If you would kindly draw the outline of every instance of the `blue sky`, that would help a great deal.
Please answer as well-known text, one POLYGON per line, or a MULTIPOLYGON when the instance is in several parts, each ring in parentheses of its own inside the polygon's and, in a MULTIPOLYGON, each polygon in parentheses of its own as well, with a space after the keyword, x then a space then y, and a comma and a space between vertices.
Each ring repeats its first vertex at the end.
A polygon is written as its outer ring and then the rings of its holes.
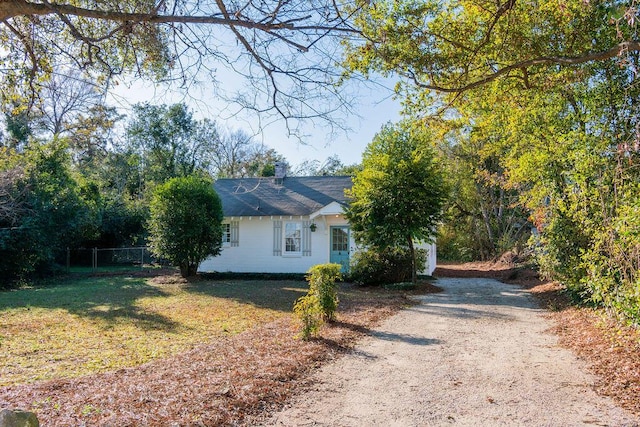
MULTIPOLYGON (((322 122, 308 122, 304 124, 304 138, 288 137, 286 126, 282 119, 271 122, 261 127, 254 114, 244 110, 237 114, 228 111, 228 105, 221 101, 212 101, 218 98, 213 94, 213 88, 206 85, 200 85, 186 91, 174 91, 160 87, 155 87, 149 82, 137 81, 129 86, 119 85, 108 100, 109 103, 126 111, 128 106, 140 102, 148 102, 155 104, 185 102, 198 120, 207 117, 230 129, 242 129, 256 135, 255 139, 283 154, 292 167, 309 160, 317 160, 321 162, 331 155, 337 155, 344 164, 348 165, 360 162, 362 153, 366 146, 385 123, 399 121, 400 102, 393 99, 391 85, 354 83, 356 94, 356 103, 352 107, 356 114, 350 114, 343 119, 349 131, 338 130, 331 137, 322 122)), ((233 79, 234 75, 226 78, 233 79)))

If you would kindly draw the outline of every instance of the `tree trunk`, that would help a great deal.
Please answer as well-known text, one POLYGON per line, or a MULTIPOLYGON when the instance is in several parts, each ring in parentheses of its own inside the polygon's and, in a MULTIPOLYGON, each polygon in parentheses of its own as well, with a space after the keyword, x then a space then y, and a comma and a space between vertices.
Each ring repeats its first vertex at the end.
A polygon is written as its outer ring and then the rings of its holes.
POLYGON ((183 278, 193 277, 197 274, 197 270, 198 264, 193 264, 188 262, 184 262, 179 265, 180 273, 183 278))
POLYGON ((184 278, 190 277, 189 276, 189 268, 188 264, 184 263, 181 263, 179 266, 181 276, 184 278))
POLYGON ((413 241, 411 237, 408 237, 407 240, 409 246, 411 257, 411 266, 412 282, 414 285, 417 284, 416 260, 415 248, 414 247, 413 241))

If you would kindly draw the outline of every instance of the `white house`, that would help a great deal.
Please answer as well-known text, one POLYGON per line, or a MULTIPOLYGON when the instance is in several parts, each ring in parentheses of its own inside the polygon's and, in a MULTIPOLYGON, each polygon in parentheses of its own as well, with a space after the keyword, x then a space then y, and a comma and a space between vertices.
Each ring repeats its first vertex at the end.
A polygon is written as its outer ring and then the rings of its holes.
MULTIPOLYGON (((200 272, 290 273, 304 273, 313 265, 331 262, 343 264, 344 271, 348 269, 350 256, 357 249, 343 211, 348 201, 343 191, 352 186, 351 176, 286 177, 283 173, 281 178, 258 178, 218 179, 213 186, 221 199, 224 216, 223 248, 220 255, 206 259, 199 267, 200 272)), ((423 273, 431 275, 435 267, 435 245, 428 245, 429 255, 423 273)))

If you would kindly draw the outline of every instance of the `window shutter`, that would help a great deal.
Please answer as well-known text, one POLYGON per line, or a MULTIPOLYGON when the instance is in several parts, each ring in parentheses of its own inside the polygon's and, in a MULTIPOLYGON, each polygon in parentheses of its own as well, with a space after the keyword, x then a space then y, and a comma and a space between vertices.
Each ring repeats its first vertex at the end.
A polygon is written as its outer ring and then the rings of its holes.
POLYGON ((273 256, 282 256, 282 221, 273 221, 274 228, 273 229, 273 256))
POLYGON ((233 247, 238 247, 239 245, 239 221, 231 221, 230 226, 230 246, 233 247))
POLYGON ((310 228, 311 222, 309 221, 303 221, 302 226, 302 256, 311 256, 311 232, 310 228))

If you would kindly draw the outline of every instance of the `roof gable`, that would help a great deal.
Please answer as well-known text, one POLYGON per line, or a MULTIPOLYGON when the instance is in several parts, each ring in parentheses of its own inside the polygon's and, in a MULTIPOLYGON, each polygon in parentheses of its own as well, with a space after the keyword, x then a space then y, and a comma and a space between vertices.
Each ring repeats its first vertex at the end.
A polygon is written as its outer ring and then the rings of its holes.
POLYGON ((215 182, 214 187, 221 199, 224 216, 270 216, 277 215, 304 216, 309 215, 334 202, 346 205, 348 201, 344 193, 344 189, 350 189, 352 185, 352 179, 348 176, 318 176, 316 177, 286 177, 280 180, 272 178, 254 178, 220 179, 215 182))

